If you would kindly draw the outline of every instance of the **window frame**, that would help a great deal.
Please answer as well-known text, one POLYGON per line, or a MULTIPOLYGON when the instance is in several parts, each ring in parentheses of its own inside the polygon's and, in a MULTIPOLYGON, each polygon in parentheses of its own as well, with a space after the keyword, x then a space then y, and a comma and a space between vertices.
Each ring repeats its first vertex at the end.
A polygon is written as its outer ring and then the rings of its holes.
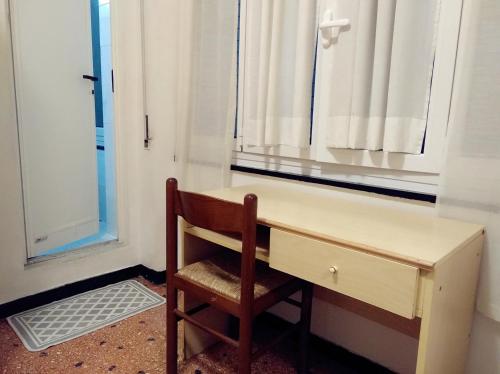
MULTIPOLYGON (((338 149, 328 149, 324 144, 324 138, 321 134, 322 129, 313 123, 311 148, 301 149, 286 146, 272 147, 249 147, 243 145, 243 129, 245 89, 246 29, 247 6, 250 0, 241 0, 240 8, 239 43, 238 98, 235 145, 232 164, 266 170, 283 171, 292 169, 301 174, 324 169, 328 175, 337 167, 343 175, 348 168, 354 176, 366 176, 372 184, 378 182, 369 178, 381 175, 390 175, 396 187, 401 184, 395 181, 402 181, 406 188, 421 190, 419 185, 422 175, 426 182, 437 186, 438 178, 442 164, 450 111, 458 43, 462 14, 463 0, 448 0, 440 2, 440 17, 427 124, 425 147, 424 153, 419 155, 377 151, 338 149), (408 187, 405 183, 413 181, 418 185, 408 187), (298 166, 302 163, 303 167, 298 166)), ((318 14, 321 15, 330 0, 318 0, 318 14)), ((316 79, 315 96, 321 88, 321 79, 316 79)), ((314 114, 319 110, 315 103, 314 114)), ((430 191, 436 188, 427 188, 423 190, 430 191)))

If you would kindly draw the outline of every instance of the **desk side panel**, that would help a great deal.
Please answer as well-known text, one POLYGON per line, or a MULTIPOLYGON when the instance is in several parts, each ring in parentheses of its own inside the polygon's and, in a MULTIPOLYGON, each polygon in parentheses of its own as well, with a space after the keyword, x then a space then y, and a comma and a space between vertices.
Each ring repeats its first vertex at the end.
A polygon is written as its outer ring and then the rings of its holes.
POLYGON ((437 267, 434 272, 426 275, 433 284, 427 290, 424 300, 417 366, 417 373, 426 374, 449 374, 463 373, 465 367, 475 304, 476 293, 484 235, 482 235, 458 251, 437 267))

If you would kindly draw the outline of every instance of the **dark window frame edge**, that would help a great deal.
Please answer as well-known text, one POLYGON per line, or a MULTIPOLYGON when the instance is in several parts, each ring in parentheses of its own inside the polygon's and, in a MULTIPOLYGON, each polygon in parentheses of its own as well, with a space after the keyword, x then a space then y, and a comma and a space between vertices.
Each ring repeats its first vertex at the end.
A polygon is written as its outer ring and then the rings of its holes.
POLYGON ((284 179, 329 186, 350 190, 372 193, 380 195, 400 198, 410 200, 425 202, 435 204, 437 200, 437 195, 410 191, 370 185, 353 183, 331 179, 320 178, 290 173, 285 173, 277 171, 273 171, 243 166, 232 164, 229 170, 243 173, 274 177, 284 179))

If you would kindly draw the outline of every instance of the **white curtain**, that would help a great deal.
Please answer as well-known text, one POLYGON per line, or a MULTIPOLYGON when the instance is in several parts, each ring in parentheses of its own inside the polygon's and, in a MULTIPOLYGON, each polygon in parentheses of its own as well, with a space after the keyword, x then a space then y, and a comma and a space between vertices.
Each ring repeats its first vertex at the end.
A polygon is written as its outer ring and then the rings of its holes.
POLYGON ((311 122, 311 109, 316 41, 316 0, 249 0, 247 4, 245 70, 243 140, 245 145, 256 146, 267 146, 286 145, 304 148, 309 146, 309 137, 311 122))
POLYGON ((198 191, 220 188, 228 184, 235 118, 236 104, 236 50, 238 2, 234 0, 183 0, 179 5, 178 74, 178 81, 176 137, 176 172, 181 188, 198 191))
POLYGON ((439 198, 439 211, 440 215, 486 225, 486 241, 482 262, 478 300, 478 310, 490 318, 500 321, 500 104, 500 43, 498 38, 500 34, 500 2, 496 0, 468 0, 465 4, 457 69, 449 133, 449 140, 445 165, 442 177, 439 198))
POLYGON ((335 18, 349 18, 351 25, 342 29, 329 47, 320 45, 321 51, 321 84, 324 88, 321 92, 321 109, 318 120, 326 131, 327 146, 334 148, 364 149, 420 154, 425 134, 438 24, 440 0, 325 0, 328 8, 333 10, 335 18))

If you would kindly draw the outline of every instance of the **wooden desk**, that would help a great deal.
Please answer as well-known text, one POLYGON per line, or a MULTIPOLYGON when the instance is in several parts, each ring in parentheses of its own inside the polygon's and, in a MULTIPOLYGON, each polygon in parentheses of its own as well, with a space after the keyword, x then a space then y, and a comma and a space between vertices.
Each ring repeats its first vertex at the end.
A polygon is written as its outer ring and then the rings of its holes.
MULTIPOLYGON (((258 197, 258 217, 259 229, 258 258, 268 262, 270 266, 318 285, 317 296, 328 299, 340 306, 419 338, 417 373, 463 373, 468 347, 484 233, 483 227, 479 225, 357 203, 285 189, 252 185, 209 192, 206 195, 241 203, 245 194, 254 192, 258 197)), ((207 243, 212 243, 213 249, 223 247, 241 251, 241 240, 184 224, 183 265, 196 261, 205 254, 199 248, 208 248, 207 243)))

